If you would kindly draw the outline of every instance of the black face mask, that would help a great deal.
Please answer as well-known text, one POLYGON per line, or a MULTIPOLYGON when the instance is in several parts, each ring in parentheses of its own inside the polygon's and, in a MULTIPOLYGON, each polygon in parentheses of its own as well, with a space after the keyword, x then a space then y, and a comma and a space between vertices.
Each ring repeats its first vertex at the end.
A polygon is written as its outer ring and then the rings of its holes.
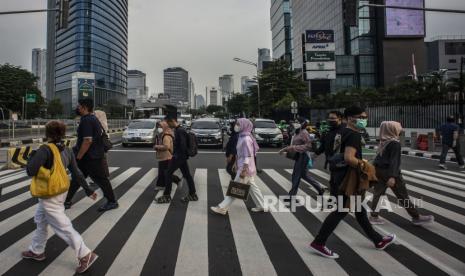
POLYGON ((81 115, 78 107, 77 109, 76 107, 75 112, 77 116, 80 116, 81 115))
POLYGON ((337 127, 338 126, 338 122, 336 121, 329 120, 328 123, 329 127, 333 129, 337 127))

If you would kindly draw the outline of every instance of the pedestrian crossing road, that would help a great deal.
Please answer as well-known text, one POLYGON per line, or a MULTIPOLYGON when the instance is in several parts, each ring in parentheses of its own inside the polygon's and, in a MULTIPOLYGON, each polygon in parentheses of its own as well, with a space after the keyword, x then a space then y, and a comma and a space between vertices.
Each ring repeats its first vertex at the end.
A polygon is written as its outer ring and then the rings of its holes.
MULTIPOLYGON (((157 168, 127 167, 110 167, 111 181, 120 205, 118 209, 103 213, 97 212, 97 207, 105 201, 98 190, 99 199, 95 202, 86 197, 81 190, 75 197, 75 202, 71 209, 66 211, 77 231, 81 233, 86 244, 100 256, 88 273, 94 275, 308 275, 465 275, 465 172, 432 170, 403 170, 412 200, 421 200, 423 213, 435 215, 435 223, 421 227, 413 226, 407 213, 402 209, 394 207, 393 212, 381 212, 387 223, 376 227, 381 234, 394 233, 398 236, 397 243, 383 251, 377 251, 366 237, 353 216, 348 216, 338 227, 327 245, 341 256, 334 261, 310 253, 308 246, 318 231, 327 214, 323 212, 312 213, 300 206, 295 212, 252 213, 253 202, 235 201, 227 216, 219 216, 208 211, 210 206, 217 205, 224 197, 230 178, 224 169, 198 168, 194 170, 194 178, 198 191, 199 201, 186 204, 179 200, 185 193, 185 186, 173 191, 173 200, 170 204, 160 205, 153 203, 157 168)), ((23 171, 1 171, 0 184, 3 190, 0 200, 0 275, 73 275, 77 261, 73 251, 49 228, 45 262, 39 262, 21 259, 20 252, 28 248, 35 226, 33 217, 37 200, 30 196, 28 188, 30 180, 23 171)), ((265 196, 276 197, 287 194, 291 186, 290 178, 292 169, 264 169, 255 180, 265 196)), ((328 184, 329 175, 325 170, 314 169, 310 171, 323 186, 328 184)), ((298 195, 316 197, 316 192, 308 183, 302 182, 298 195)), ((388 191, 387 195, 390 202, 396 202, 393 192, 388 191)))

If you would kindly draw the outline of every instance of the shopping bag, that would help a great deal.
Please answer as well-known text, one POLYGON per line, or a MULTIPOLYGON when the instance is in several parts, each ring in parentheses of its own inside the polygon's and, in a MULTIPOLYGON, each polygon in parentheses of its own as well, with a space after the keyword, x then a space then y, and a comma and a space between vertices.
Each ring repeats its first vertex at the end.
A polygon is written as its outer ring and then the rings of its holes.
POLYGON ((231 181, 230 182, 227 191, 226 195, 229 196, 239 199, 247 200, 249 194, 250 186, 249 184, 244 184, 239 182, 231 181))

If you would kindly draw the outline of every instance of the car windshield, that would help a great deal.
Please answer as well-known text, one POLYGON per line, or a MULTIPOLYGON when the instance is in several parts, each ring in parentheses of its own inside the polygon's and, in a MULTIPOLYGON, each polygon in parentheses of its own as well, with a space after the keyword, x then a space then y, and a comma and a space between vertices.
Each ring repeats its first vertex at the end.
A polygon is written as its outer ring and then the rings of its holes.
POLYGON ((275 122, 271 121, 257 121, 254 123, 254 127, 257 128, 276 128, 276 126, 275 122))
POLYGON ((154 129, 155 127, 155 122, 149 121, 134 121, 129 123, 128 129, 154 129))
POLYGON ((219 124, 213 121, 196 121, 198 122, 193 122, 191 128, 194 129, 219 129, 219 124))

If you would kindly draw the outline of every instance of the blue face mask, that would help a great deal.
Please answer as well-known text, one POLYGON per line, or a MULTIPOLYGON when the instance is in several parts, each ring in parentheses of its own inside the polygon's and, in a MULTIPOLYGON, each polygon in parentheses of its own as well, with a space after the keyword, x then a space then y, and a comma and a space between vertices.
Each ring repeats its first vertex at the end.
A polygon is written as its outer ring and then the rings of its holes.
POLYGON ((355 124, 358 129, 362 130, 366 128, 368 123, 368 120, 366 119, 357 119, 356 122, 356 124, 355 124))

